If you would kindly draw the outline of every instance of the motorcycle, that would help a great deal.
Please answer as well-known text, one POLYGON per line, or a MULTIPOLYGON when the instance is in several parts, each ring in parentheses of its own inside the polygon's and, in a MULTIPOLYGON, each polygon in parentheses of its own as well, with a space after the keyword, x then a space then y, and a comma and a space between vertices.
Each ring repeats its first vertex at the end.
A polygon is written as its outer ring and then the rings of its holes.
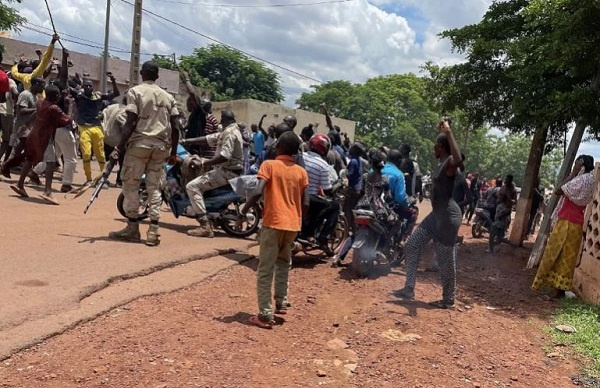
POLYGON ((472 234, 473 238, 482 238, 485 233, 489 233, 491 229, 493 222, 493 215, 491 209, 483 207, 477 207, 475 210, 475 217, 474 222, 472 226, 472 234))
MULTIPOLYGON (((339 216, 333 233, 329 240, 328 244, 329 252, 323 252, 327 255, 329 253, 329 255, 337 253, 341 245, 349 237, 349 225, 346 217, 342 212, 339 216)), ((301 252, 308 256, 312 252, 319 251, 323 251, 319 245, 314 239, 310 239, 304 240, 300 239, 296 239, 292 252, 294 254, 301 252)), ((344 202, 343 185, 336 185, 333 190, 333 196, 334 200, 341 204, 344 202)), ((317 229, 314 235, 317 236, 324 225, 322 223, 317 229)))
MULTIPOLYGON (((208 217, 214 227, 219 227, 229 235, 235 237, 244 238, 256 233, 260 226, 261 214, 260 208, 257 204, 249 210, 245 221, 241 229, 236 228, 237 215, 245 203, 245 197, 235 192, 231 184, 226 185, 203 193, 208 217)), ((181 163, 171 166, 165 165, 166 173, 166 184, 161 190, 162 199, 169 207, 174 216, 178 218, 182 216, 195 219, 197 217, 190 210, 190 202, 182 182, 181 163)), ((139 204, 138 219, 142 220, 148 218, 149 198, 145 183, 145 177, 142 177, 139 192, 140 203, 139 204)), ((124 203, 124 196, 122 192, 117 199, 117 207, 120 214, 125 218, 124 203)), ((183 159, 189 156, 183 147, 179 146, 178 151, 178 156, 183 159)))
MULTIPOLYGON (((354 212, 355 222, 357 226, 357 232, 352 247, 353 251, 352 268, 359 277, 366 277, 370 275, 373 270, 375 263, 392 265, 400 263, 404 257, 404 249, 401 243, 407 232, 408 226, 408 221, 403 219, 396 220, 392 222, 384 222, 378 219, 372 210, 362 209, 356 209, 354 212)), ((412 203, 411 207, 416 206, 412 203)))

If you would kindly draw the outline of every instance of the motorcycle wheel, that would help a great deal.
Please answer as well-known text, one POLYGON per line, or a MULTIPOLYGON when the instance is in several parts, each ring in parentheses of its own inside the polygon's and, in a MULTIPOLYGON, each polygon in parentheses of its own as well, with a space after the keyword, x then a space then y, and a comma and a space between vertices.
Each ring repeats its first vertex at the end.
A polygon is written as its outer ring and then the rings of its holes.
POLYGON ((235 227, 240 204, 231 204, 220 213, 221 227, 229 236, 240 238, 247 238, 258 231, 261 217, 259 205, 255 205, 250 208, 247 214, 247 220, 242 225, 242 229, 238 231, 235 227))
POLYGON ((372 244, 367 242, 361 247, 353 251, 352 268, 356 275, 361 278, 365 278, 369 276, 372 272, 374 267, 374 262, 373 257, 375 253, 372 251, 375 249, 372 244))
MULTIPOLYGON (((138 220, 143 220, 149 217, 149 210, 148 212, 149 204, 149 199, 146 190, 140 190, 140 205, 138 211, 138 220)), ((124 194, 120 193, 117 200, 117 208, 119 212, 123 217, 127 218, 124 208, 124 194)))
POLYGON ((483 235, 483 228, 481 220, 477 219, 473 225, 472 228, 472 234, 473 238, 481 238, 483 235))
POLYGON ((338 221, 334 230, 333 236, 330 240, 329 245, 331 251, 337 254, 343 242, 348 238, 349 234, 349 227, 348 222, 344 214, 339 214, 338 221))

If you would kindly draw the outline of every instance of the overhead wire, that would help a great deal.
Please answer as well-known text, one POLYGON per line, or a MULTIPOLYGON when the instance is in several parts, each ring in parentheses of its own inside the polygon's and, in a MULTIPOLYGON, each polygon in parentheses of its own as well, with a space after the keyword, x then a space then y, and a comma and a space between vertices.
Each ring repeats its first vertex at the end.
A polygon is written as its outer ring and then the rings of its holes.
MULTIPOLYGON (((61 40, 75 44, 87 47, 99 49, 104 50, 104 46, 100 43, 91 41, 88 41, 92 43, 90 43, 83 41, 78 41, 73 39, 65 38, 61 38, 61 40)), ((35 32, 48 36, 52 36, 53 34, 28 25, 23 25, 22 28, 35 32)), ((131 53, 131 50, 121 49, 109 49, 109 52, 118 53, 131 53)), ((171 56, 171 54, 144 53, 141 53, 141 55, 151 56, 155 55, 160 56, 171 56)))
MULTIPOLYGON (((91 40, 72 35, 62 31, 57 31, 57 32, 61 37, 64 36, 70 37, 79 41, 85 42, 97 45, 102 45, 101 43, 91 40)), ((26 24, 27 24, 33 27, 50 31, 53 31, 50 28, 27 21, 26 24)), ((109 49, 118 50, 126 50, 126 49, 109 45, 109 49)))
POLYGON ((154 0, 160 2, 187 5, 207 7, 237 8, 264 8, 287 7, 312 6, 317 5, 321 5, 341 3, 351 2, 357 0, 338 0, 322 1, 302 3, 289 3, 267 4, 237 4, 215 4, 199 2, 197 3, 193 2, 189 2, 178 0, 154 0))
MULTIPOLYGON (((323 81, 301 73, 286 67, 244 51, 210 36, 188 27, 149 10, 142 8, 143 13, 150 15, 177 26, 187 31, 191 32, 204 38, 239 52, 247 56, 285 71, 287 72, 318 83, 323 83, 323 81)), ((119 0, 133 7, 135 4, 127 0, 119 0)))

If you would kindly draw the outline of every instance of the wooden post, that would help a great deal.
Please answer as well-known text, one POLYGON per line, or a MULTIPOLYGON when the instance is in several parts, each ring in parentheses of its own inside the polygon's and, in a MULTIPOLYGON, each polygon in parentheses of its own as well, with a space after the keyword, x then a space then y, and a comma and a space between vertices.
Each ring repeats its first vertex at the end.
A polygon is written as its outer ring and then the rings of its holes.
POLYGON ((133 18, 132 45, 130 63, 130 73, 129 86, 131 87, 139 84, 140 56, 141 39, 142 19, 142 0, 135 0, 133 18))
MULTIPOLYGON (((550 230, 550 219, 558 202, 558 197, 553 194, 545 210, 543 220, 538 233, 533 250, 528 261, 527 268, 532 268, 538 264, 545 248, 546 242, 549 236, 550 230)), ((559 187, 571 170, 573 164, 585 131, 587 124, 582 120, 578 121, 571 139, 564 159, 559 172, 556 182, 555 189, 559 187)))
POLYGON ((533 138, 520 197, 518 202, 514 221, 511 230, 510 241, 514 244, 521 246, 527 232, 533 195, 536 188, 535 186, 538 180, 539 173, 548 132, 548 126, 537 127, 533 138))

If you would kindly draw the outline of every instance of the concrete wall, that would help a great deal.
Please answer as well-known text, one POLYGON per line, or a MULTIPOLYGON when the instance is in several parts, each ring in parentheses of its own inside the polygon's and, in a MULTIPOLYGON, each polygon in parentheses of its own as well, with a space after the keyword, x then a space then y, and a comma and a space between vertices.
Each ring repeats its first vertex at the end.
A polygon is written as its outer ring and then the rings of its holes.
MULTIPOLYGON (((574 278, 574 287, 577 294, 586 301, 600 305, 600 184, 597 185, 594 198, 587 208, 585 217, 582 243, 580 251, 580 255, 575 269, 574 278)), ((596 164, 596 180, 600 183, 600 164, 596 164)))
MULTIPOLYGON (((102 90, 100 85, 102 74, 102 57, 70 51, 70 59, 73 63, 73 67, 69 68, 69 75, 74 75, 78 73, 82 75, 85 73, 89 74, 88 78, 92 80, 96 90, 102 90)), ((38 49, 45 51, 47 46, 37 44, 3 37, 0 37, 0 44, 4 45, 5 51, 3 55, 3 60, 1 64, 2 69, 9 70, 22 53, 30 59, 38 59, 35 50, 38 49)), ((129 87, 129 61, 113 58, 109 58, 108 69, 115 77, 118 86, 122 92, 129 87)), ((159 76, 157 84, 172 94, 176 96, 180 93, 180 85, 178 72, 164 69, 160 69, 159 76)), ((62 50, 57 42, 52 56, 60 61, 62 57, 62 50)), ((57 76, 57 72, 53 72, 51 78, 57 76)), ((110 89, 110 81, 107 88, 110 89)), ((48 45, 50 42, 50 38, 48 38, 48 45)))
MULTIPOLYGON (((268 115, 265 119, 263 125, 265 129, 272 124, 280 124, 286 115, 293 115, 298 119, 298 124, 295 130, 298 133, 306 126, 310 123, 316 126, 315 130, 324 133, 328 132, 324 115, 316 113, 255 100, 247 99, 213 103, 213 112, 217 118, 220 118, 219 112, 222 110, 229 110, 233 111, 238 122, 244 122, 248 124, 258 123, 263 113, 268 115)), ((341 131, 347 133, 350 139, 354 141, 356 122, 337 118, 332 118, 333 123, 341 128, 341 131)))

